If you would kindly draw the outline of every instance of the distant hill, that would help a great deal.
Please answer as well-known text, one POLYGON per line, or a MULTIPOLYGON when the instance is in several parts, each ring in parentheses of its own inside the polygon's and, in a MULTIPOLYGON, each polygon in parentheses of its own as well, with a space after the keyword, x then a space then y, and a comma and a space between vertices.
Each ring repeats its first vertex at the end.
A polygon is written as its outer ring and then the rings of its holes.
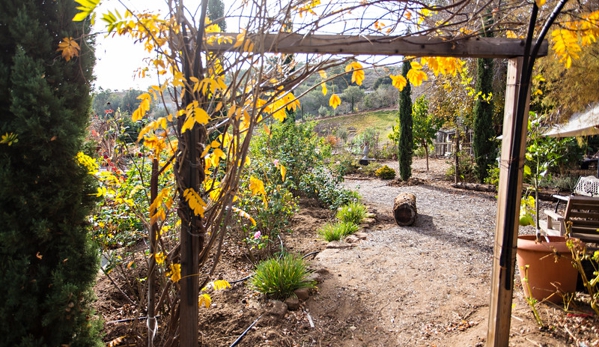
POLYGON ((387 141, 388 135, 392 132, 392 128, 396 123, 398 115, 397 109, 393 108, 392 109, 369 111, 353 114, 330 117, 317 119, 315 129, 320 135, 337 134, 339 129, 346 132, 352 137, 361 133, 366 129, 371 128, 380 133, 379 138, 382 141, 387 141))

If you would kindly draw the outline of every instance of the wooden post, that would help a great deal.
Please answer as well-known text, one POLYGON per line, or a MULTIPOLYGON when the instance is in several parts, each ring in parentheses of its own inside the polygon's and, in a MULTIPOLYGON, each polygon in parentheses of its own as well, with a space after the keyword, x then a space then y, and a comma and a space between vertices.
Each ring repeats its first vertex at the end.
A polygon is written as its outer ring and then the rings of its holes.
POLYGON ((522 74, 523 58, 514 58, 509 60, 507 82, 501 158, 500 167, 500 178, 498 190, 498 197, 494 251, 492 275, 491 298, 487 339, 487 346, 491 347, 508 346, 511 318, 511 311, 516 252, 518 229, 518 213, 520 206, 520 200, 507 204, 508 190, 515 190, 521 197, 522 185, 522 174, 523 170, 528 116, 528 107, 530 94, 528 89, 525 100, 519 100, 520 80, 522 74), (517 108, 519 102, 525 102, 523 122, 523 129, 520 134, 515 134, 517 108), (522 141, 519 156, 510 160, 514 136, 520 136, 522 141), (509 169, 516 164, 518 177, 516 186, 508 186, 509 169), (516 211, 514 220, 505 220, 509 210, 516 211), (511 230, 514 238, 507 238, 512 242, 506 242, 506 230, 511 230), (512 223, 511 229, 507 223, 512 223), (505 258, 506 253, 510 256, 505 258))
MULTIPOLYGON (((157 223, 155 220, 150 227, 150 253, 148 277, 148 296, 147 319, 147 326, 148 330, 147 343, 147 347, 153 347, 153 341, 156 330, 157 324, 155 316, 155 282, 156 260, 155 261, 157 239, 158 227, 157 223)), ((152 169, 150 185, 150 199, 152 205, 155 201, 158 194, 158 161, 155 157, 152 161, 152 169)), ((150 214, 157 212, 154 210, 150 209, 150 214)))

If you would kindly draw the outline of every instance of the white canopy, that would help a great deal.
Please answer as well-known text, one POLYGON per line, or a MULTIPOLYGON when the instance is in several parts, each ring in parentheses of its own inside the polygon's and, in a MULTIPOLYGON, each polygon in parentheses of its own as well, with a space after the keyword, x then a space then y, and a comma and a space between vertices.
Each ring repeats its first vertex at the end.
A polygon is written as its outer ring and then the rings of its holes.
POLYGON ((549 129, 544 135, 551 137, 563 137, 586 136, 599 135, 599 103, 590 109, 584 112, 572 115, 568 122, 563 124, 558 125, 549 129))

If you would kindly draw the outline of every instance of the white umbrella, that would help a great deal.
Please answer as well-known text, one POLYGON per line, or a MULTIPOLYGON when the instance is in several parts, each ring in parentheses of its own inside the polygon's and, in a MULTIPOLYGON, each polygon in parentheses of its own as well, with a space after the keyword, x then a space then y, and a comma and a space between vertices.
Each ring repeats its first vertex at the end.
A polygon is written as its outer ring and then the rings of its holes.
POLYGON ((592 108, 590 110, 572 115, 568 122, 563 124, 558 125, 549 129, 549 130, 543 134, 550 137, 563 137, 586 136, 599 135, 599 103, 592 108))

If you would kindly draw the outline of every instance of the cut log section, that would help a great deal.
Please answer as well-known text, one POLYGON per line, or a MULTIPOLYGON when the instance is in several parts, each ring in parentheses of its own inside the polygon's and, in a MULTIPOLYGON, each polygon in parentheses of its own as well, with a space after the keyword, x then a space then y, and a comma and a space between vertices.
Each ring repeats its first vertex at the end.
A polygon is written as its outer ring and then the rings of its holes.
POLYGON ((411 225, 415 222, 417 215, 416 200, 416 196, 411 193, 401 193, 394 199, 394 206, 393 211, 395 220, 398 225, 403 226, 407 226, 411 225))

